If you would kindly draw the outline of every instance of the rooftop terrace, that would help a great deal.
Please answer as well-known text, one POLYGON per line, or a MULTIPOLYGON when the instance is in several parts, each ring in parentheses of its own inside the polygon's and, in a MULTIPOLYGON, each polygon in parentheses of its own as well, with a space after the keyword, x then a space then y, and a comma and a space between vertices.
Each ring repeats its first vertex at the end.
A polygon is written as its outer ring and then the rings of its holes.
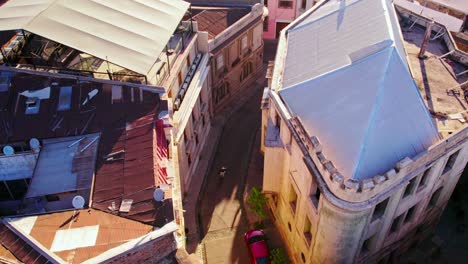
POLYGON ((403 29, 404 45, 414 77, 420 92, 430 112, 439 132, 442 137, 446 137, 456 131, 466 126, 468 104, 465 99, 463 88, 468 89, 468 73, 461 74, 468 69, 467 67, 452 60, 448 56, 439 58, 448 52, 448 50, 444 42, 440 39, 430 41, 427 47, 425 55, 428 57, 424 60, 420 60, 418 56, 423 38, 425 33, 425 28, 416 25, 410 30, 403 29))

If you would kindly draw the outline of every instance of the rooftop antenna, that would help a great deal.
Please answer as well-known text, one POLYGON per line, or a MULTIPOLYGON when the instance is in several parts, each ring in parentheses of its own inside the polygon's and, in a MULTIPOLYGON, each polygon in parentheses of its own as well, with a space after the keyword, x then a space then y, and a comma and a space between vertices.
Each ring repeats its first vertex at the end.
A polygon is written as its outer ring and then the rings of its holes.
POLYGON ((74 197, 72 201, 72 204, 75 209, 81 209, 83 208, 85 203, 85 199, 82 196, 78 195, 74 197))

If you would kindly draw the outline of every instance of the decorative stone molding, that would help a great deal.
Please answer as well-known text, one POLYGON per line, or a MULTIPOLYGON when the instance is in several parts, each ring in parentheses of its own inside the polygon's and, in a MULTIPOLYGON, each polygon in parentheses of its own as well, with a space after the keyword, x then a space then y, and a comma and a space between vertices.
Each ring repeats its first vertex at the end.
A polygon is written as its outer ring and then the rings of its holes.
POLYGON ((310 140, 314 148, 316 153, 321 153, 322 151, 322 146, 319 141, 317 137, 316 136, 312 136, 311 138, 310 136, 310 140))
POLYGON ((396 169, 399 171, 406 167, 411 163, 414 161, 411 158, 407 157, 405 157, 405 158, 396 163, 396 169))
POLYGON ((326 162, 325 164, 323 164, 325 169, 331 174, 336 172, 338 171, 334 165, 331 161, 326 162))
POLYGON ((340 188, 344 188, 343 181, 344 183, 344 178, 339 172, 335 172, 330 175, 330 178, 334 183, 339 184, 340 188))
POLYGON ((386 181, 388 179, 385 176, 381 175, 377 175, 372 178, 372 179, 375 185, 378 185, 386 181))
POLYGON ((324 164, 328 161, 324 155, 323 152, 318 152, 317 155, 317 157, 321 163, 322 164, 324 164))
POLYGON ((362 192, 366 192, 371 190, 375 187, 375 183, 374 185, 373 179, 364 179, 362 182, 362 192))
POLYGON ((346 190, 354 192, 358 192, 359 188, 359 181, 358 181, 354 179, 347 179, 344 184, 346 190))

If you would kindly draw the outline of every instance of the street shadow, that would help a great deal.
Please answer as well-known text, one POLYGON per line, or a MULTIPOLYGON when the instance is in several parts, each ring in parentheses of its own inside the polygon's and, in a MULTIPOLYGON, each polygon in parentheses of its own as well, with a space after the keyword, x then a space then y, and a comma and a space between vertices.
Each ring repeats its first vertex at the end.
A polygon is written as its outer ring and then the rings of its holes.
MULTIPOLYGON (((243 235, 249 228, 245 215, 243 204, 243 199, 245 184, 251 153, 254 149, 255 134, 261 121, 261 116, 260 105, 262 93, 262 86, 254 83, 256 91, 253 96, 228 119, 224 127, 220 138, 212 165, 205 181, 205 186, 202 191, 199 211, 200 229, 200 241, 206 238, 205 242, 214 239, 223 239, 225 238, 234 239, 233 247, 231 248, 231 252, 220 252, 215 254, 230 254, 230 263, 244 263, 248 261, 248 253, 243 245, 238 245, 241 243, 243 235), (222 166, 228 168, 224 178, 220 178, 219 171, 222 166)), ((219 240, 221 244, 223 240, 219 240)))

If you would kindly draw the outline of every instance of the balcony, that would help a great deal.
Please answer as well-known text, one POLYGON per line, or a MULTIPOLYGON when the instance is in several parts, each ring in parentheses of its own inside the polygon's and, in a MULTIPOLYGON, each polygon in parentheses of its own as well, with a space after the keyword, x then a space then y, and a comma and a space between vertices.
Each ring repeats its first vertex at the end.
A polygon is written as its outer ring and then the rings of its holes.
POLYGON ((189 70, 180 88, 175 100, 174 99, 174 103, 173 107, 174 111, 179 111, 180 107, 190 85, 200 63, 202 56, 203 55, 199 53, 191 65, 189 70))

